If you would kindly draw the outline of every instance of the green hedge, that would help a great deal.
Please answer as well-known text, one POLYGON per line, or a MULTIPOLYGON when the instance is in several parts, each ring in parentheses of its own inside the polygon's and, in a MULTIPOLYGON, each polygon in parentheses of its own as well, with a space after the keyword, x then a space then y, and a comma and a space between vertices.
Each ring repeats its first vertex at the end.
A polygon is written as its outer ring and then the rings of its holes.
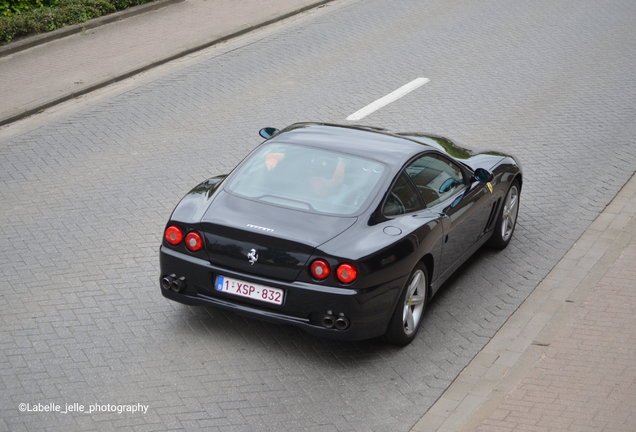
POLYGON ((20 14, 27 11, 40 7, 54 7, 58 4, 58 0, 0 0, 0 15, 7 16, 11 16, 15 14, 20 14))
POLYGON ((125 9, 133 6, 147 3, 154 0, 0 0, 0 44, 7 43, 16 37, 45 32, 54 30, 69 25, 81 23, 108 13, 125 9))

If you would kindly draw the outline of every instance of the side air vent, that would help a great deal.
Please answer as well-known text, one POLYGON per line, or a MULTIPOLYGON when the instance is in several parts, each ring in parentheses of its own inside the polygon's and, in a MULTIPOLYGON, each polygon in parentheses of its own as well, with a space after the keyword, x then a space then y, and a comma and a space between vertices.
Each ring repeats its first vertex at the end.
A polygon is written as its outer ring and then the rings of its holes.
POLYGON ((485 232, 491 229, 494 224, 495 223, 498 212, 499 207, 501 202, 501 198, 499 198, 496 202, 492 204, 492 208, 485 228, 485 232))

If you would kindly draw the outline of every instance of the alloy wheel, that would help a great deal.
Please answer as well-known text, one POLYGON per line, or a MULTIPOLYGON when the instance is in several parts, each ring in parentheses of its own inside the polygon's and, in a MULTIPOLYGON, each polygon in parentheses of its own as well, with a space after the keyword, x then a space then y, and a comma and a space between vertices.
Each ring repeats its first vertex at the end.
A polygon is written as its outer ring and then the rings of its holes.
POLYGON ((510 239, 514 230, 518 212, 518 200, 519 196, 517 186, 513 184, 506 197, 502 214, 501 235, 503 241, 506 242, 510 239))
POLYGON ((422 270, 417 270, 413 275, 407 289, 403 311, 403 321, 404 331, 407 336, 413 334, 417 329, 424 309, 426 298, 426 287, 427 285, 426 276, 422 270))

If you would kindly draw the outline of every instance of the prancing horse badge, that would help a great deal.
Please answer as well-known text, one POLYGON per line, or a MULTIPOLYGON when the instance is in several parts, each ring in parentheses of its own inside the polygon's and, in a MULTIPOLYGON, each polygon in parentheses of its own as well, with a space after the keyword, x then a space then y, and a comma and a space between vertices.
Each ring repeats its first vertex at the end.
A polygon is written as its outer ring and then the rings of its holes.
POLYGON ((252 265, 257 262, 258 258, 258 256, 255 249, 251 249, 251 250, 247 255, 249 261, 251 265, 252 265))

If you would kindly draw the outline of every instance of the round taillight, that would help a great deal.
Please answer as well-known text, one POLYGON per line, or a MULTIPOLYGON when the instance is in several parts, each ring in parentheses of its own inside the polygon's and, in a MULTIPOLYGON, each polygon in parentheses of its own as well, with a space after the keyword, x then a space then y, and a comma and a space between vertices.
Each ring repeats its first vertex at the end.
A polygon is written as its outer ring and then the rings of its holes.
POLYGON ((310 268, 311 274, 314 278, 319 280, 323 280, 329 276, 330 272, 330 266, 326 261, 321 259, 317 259, 312 263, 310 268))
POLYGON ((186 235, 185 240, 186 247, 192 252, 196 252, 202 249, 203 243, 201 235, 195 231, 191 231, 186 235))
POLYGON ((168 243, 174 246, 179 244, 181 241, 183 237, 182 232, 180 228, 174 225, 172 225, 167 228, 165 233, 165 237, 168 243))
POLYGON ((355 266, 351 264, 346 263, 340 265, 337 269, 336 273, 338 280, 344 284, 348 284, 354 281, 357 277, 357 270, 355 266))

